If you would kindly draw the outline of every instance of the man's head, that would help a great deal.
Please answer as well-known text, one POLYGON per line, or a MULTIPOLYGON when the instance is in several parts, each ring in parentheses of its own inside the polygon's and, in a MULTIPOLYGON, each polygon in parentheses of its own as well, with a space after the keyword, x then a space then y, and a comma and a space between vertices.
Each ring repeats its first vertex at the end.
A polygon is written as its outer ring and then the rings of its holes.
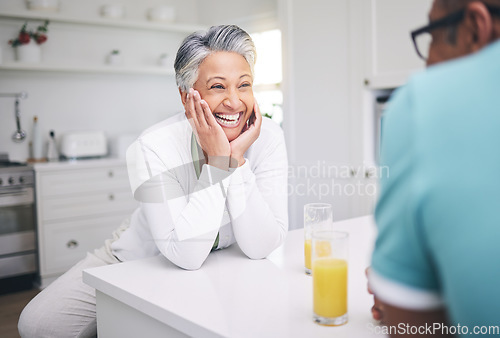
POLYGON ((476 52, 499 38, 500 38, 500 16, 491 13, 486 6, 500 7, 500 0, 485 0, 481 1, 473 0, 435 0, 429 15, 430 22, 434 22, 460 10, 464 10, 464 14, 462 19, 458 23, 432 30, 432 42, 429 48, 429 56, 427 60, 427 65, 430 65, 467 55, 476 52))

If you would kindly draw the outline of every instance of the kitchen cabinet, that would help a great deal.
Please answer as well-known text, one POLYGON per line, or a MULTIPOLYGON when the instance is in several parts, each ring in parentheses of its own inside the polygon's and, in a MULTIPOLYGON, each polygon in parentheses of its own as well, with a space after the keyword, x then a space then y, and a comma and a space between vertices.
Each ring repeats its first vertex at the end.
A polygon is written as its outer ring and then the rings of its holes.
POLYGON ((359 15, 353 16, 354 20, 359 20, 358 24, 364 26, 364 40, 366 44, 365 63, 366 72, 365 83, 369 88, 395 88, 405 83, 411 73, 424 68, 425 64, 416 54, 410 34, 412 30, 424 25, 428 22, 428 14, 432 4, 432 0, 361 0, 363 5, 359 7, 359 15))
POLYGON ((122 160, 88 160, 88 161, 35 164, 37 222, 40 275, 42 288, 46 286, 80 260, 85 257, 86 253, 102 246, 105 240, 111 238, 112 231, 118 227, 125 218, 129 216, 139 204, 133 199, 129 184, 126 166, 122 160))

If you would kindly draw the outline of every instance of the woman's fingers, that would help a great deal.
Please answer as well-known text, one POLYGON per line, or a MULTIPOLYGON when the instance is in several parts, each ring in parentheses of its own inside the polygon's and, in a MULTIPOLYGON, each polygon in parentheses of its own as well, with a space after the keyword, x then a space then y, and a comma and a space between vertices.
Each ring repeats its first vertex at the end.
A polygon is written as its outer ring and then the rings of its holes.
POLYGON ((201 99, 200 104, 203 111, 205 120, 206 120, 208 125, 212 127, 214 127, 217 125, 218 125, 210 109, 207 102, 201 99))
POLYGON ((206 128, 208 125, 207 120, 205 116, 205 114, 201 105, 201 97, 198 91, 194 90, 194 95, 193 93, 194 99, 194 108, 199 125, 203 128, 204 127, 206 128))
POLYGON ((185 109, 186 111, 186 117, 193 122, 195 128, 198 129, 199 125, 199 123, 196 114, 194 104, 194 90, 191 88, 188 92, 186 99, 185 109))
POLYGON ((255 120, 254 125, 258 128, 260 128, 262 123, 262 116, 260 110, 260 106, 259 108, 258 104, 256 100, 254 104, 255 120))
POLYGON ((200 127, 199 123, 198 122, 194 108, 194 106, 193 89, 190 89, 187 94, 186 98, 185 107, 185 113, 189 123, 196 138, 198 139, 198 131, 200 127))

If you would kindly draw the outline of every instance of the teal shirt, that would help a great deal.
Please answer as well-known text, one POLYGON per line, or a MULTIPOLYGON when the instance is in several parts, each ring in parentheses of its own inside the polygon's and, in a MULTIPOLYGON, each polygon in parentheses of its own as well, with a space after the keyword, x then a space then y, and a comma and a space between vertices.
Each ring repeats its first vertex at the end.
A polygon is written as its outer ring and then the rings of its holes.
POLYGON ((442 296, 452 323, 468 326, 470 333, 475 325, 500 325, 500 42, 496 42, 474 55, 434 66, 414 77, 393 95, 384 119, 381 158, 381 165, 389 167, 389 174, 381 178, 381 191, 375 214, 379 232, 372 260, 372 266, 376 273, 388 279, 413 288, 437 292, 442 296))

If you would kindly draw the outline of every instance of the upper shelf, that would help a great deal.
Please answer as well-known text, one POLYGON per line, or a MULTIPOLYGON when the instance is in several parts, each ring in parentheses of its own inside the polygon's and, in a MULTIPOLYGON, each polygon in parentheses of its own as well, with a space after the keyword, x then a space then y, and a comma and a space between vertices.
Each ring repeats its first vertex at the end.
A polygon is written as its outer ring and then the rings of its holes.
POLYGON ((0 70, 14 70, 37 71, 76 73, 99 73, 141 75, 159 75, 170 76, 174 75, 174 70, 169 68, 153 67, 136 67, 114 66, 109 65, 97 66, 78 66, 54 64, 54 65, 42 63, 29 63, 9 62, 11 63, 0 64, 0 70))
POLYGON ((198 25, 173 23, 172 24, 143 21, 126 21, 126 19, 85 18, 70 17, 62 15, 58 13, 53 13, 29 11, 2 11, 0 14, 0 18, 43 20, 49 20, 55 22, 100 26, 149 30, 184 33, 191 33, 195 31, 207 29, 206 27, 198 25))

